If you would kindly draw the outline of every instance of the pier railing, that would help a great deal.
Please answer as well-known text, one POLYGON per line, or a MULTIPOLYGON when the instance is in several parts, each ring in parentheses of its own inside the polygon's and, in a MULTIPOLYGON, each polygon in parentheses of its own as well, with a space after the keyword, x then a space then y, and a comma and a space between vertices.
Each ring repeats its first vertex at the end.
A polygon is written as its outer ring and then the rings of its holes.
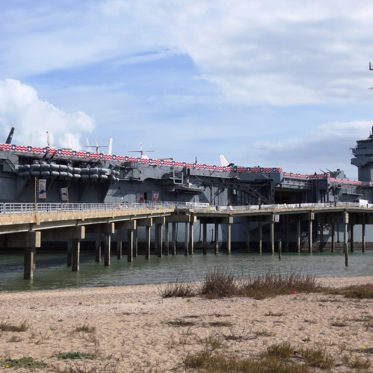
POLYGON ((257 205, 229 206, 210 205, 207 203, 181 202, 147 202, 145 203, 0 203, 0 214, 19 214, 36 213, 60 212, 69 211, 102 211, 125 210, 142 210, 147 209, 152 210, 171 209, 169 208, 182 209, 188 209, 196 211, 207 211, 236 212, 241 211, 264 210, 304 209, 327 208, 337 207, 342 208, 360 207, 369 208, 373 208, 373 204, 368 203, 362 204, 358 202, 316 203, 280 204, 257 205))

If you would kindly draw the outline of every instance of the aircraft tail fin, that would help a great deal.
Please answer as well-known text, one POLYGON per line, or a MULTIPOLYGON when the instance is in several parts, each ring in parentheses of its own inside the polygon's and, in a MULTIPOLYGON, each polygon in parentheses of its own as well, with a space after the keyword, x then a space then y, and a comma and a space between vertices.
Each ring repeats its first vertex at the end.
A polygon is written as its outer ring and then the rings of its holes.
POLYGON ((111 137, 109 140, 108 150, 108 154, 111 155, 112 155, 112 144, 113 140, 111 137))
POLYGON ((11 129, 9 133, 5 143, 7 144, 11 144, 15 128, 13 127, 11 127, 11 129))
POLYGON ((229 163, 223 154, 220 154, 219 157, 221 166, 223 167, 227 167, 229 164, 229 163))

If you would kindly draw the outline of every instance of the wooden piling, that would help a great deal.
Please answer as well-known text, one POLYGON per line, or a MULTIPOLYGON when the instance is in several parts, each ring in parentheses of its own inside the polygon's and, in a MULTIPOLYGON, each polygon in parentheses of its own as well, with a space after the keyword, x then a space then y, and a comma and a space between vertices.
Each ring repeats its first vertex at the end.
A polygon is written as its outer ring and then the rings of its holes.
POLYGON ((188 256, 189 234, 189 223, 187 222, 185 222, 185 231, 184 248, 184 255, 187 256, 188 256))
POLYGON ((274 216, 272 216, 272 220, 270 224, 270 232, 271 248, 271 252, 273 256, 275 253, 275 227, 274 216))
POLYGON ((297 252, 300 253, 301 251, 301 221, 299 218, 297 221, 297 252))
POLYGON ((146 230, 146 244, 145 259, 149 260, 150 259, 151 247, 151 227, 152 226, 149 225, 145 226, 146 230))
POLYGON ((263 252, 263 230, 262 223, 260 220, 258 224, 259 234, 259 252, 261 256, 263 252))
POLYGON ((80 240, 76 239, 73 239, 72 242, 72 271, 75 272, 79 271, 80 267, 80 240))
POLYGON ((72 241, 73 240, 69 239, 67 241, 67 267, 71 267, 72 265, 72 241))
POLYGON ((346 212, 344 212, 344 249, 345 261, 345 265, 347 268, 349 264, 348 251, 348 228, 349 214, 346 212))
POLYGON ((119 237, 117 241, 116 249, 117 257, 118 260, 121 260, 123 255, 123 242, 121 238, 119 237))
POLYGON ((366 244, 365 229, 365 223, 363 223, 362 226, 362 252, 364 253, 366 249, 366 244))
POLYGON ((136 258, 138 255, 138 239, 137 228, 133 230, 133 246, 134 244, 133 256, 136 258))
POLYGON ((207 253, 207 225, 206 223, 202 223, 202 245, 203 255, 206 255, 207 253))
POLYGON ((334 253, 335 249, 335 226, 334 222, 331 226, 331 252, 334 253))
POLYGON ((177 229, 177 224, 176 222, 172 222, 172 255, 176 255, 177 253, 177 233, 176 235, 177 229))
POLYGON ((127 236, 127 262, 133 262, 133 258, 134 240, 134 230, 132 229, 128 229, 127 236))
POLYGON ((156 237, 158 253, 158 257, 162 257, 163 251, 163 224, 156 224, 157 229, 156 232, 157 237, 156 237))
POLYGON ((194 223, 192 220, 189 224, 189 255, 193 255, 194 253, 194 223))
POLYGON ((231 249, 232 233, 232 225, 233 224, 229 223, 227 225, 227 254, 230 255, 231 255, 231 249))
POLYGON ((354 226, 351 222, 350 227, 350 250, 352 254, 354 251, 354 226))
POLYGON ((101 262, 102 254, 102 244, 101 239, 98 235, 95 240, 95 262, 99 263, 101 262))
POLYGON ((214 232, 215 236, 214 239, 214 253, 216 256, 219 252, 219 223, 217 222, 215 222, 215 228, 214 232))
POLYGON ((165 249, 164 252, 167 257, 169 254, 170 249, 169 246, 169 224, 170 223, 166 222, 164 228, 164 236, 165 234, 164 245, 165 246, 164 249, 165 249))
POLYGON ((105 234, 104 247, 104 266, 110 266, 111 264, 111 234, 105 234))
POLYGON ((32 280, 34 276, 35 262, 35 258, 36 248, 34 247, 26 247, 24 250, 24 279, 28 280, 32 280))

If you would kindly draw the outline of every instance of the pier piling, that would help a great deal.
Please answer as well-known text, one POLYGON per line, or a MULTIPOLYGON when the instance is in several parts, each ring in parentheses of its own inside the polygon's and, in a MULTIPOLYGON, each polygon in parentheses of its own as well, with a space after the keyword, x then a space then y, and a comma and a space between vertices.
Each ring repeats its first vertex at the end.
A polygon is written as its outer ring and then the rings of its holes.
POLYGON ((78 239, 73 239, 72 242, 72 271, 74 272, 78 272, 80 268, 80 240, 78 239))
POLYGON ((206 255, 207 253, 207 225, 206 223, 202 223, 202 245, 203 255, 206 255))
POLYGON ((215 222, 215 230, 214 235, 215 233, 214 242, 214 253, 216 256, 219 252, 219 223, 217 222, 215 222))
POLYGON ((176 222, 172 222, 172 255, 176 255, 177 253, 177 227, 176 222))

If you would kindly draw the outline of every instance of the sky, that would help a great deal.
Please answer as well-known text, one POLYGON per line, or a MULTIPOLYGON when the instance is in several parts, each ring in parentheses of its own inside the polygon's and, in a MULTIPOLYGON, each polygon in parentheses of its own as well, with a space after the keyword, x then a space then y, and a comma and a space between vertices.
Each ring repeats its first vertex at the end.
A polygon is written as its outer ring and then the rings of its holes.
POLYGON ((172 157, 179 161, 219 164, 219 153, 235 164, 247 166, 280 167, 290 172, 312 173, 340 168, 351 178, 357 178, 357 169, 350 164, 351 150, 357 139, 369 137, 373 123, 373 72, 368 69, 369 60, 373 60, 372 39, 373 3, 369 1, 335 0, 300 1, 296 0, 71 0, 0 0, 0 135, 5 139, 11 126, 15 125, 14 143, 47 146, 47 130, 51 146, 85 149, 87 143, 107 145, 112 137, 114 154, 127 155, 142 144, 152 158, 172 157))

